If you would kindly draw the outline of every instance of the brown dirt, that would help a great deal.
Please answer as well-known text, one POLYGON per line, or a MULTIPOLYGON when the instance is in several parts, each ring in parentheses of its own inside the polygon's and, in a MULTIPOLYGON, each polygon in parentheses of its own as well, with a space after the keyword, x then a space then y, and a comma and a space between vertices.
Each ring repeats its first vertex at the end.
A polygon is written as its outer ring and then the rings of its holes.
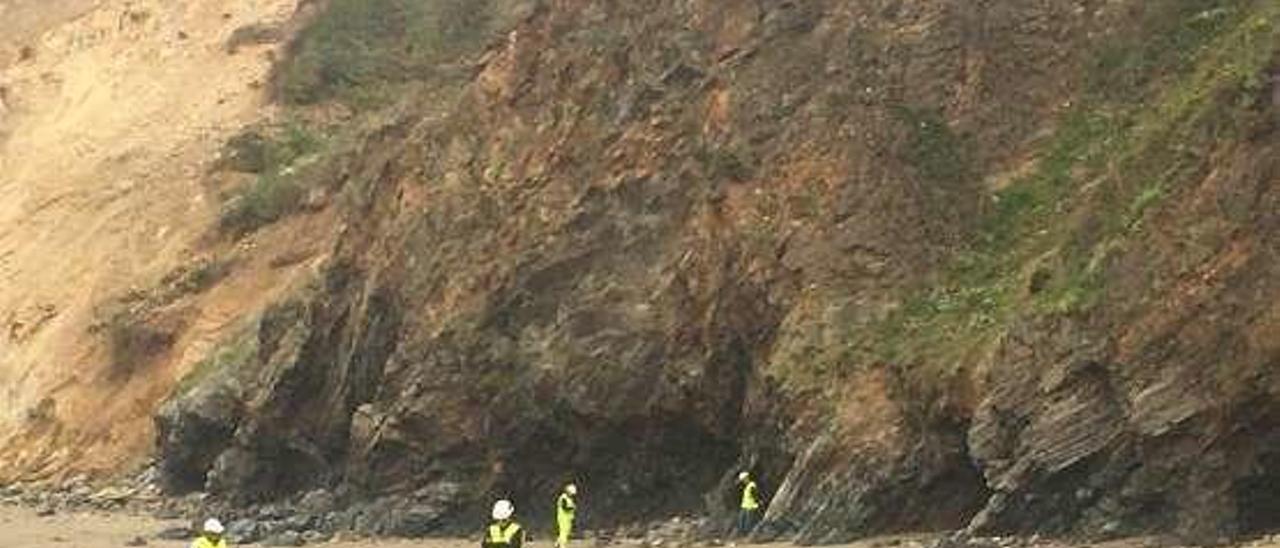
POLYGON ((225 49, 226 39, 244 25, 287 21, 295 12, 296 0, 185 2, 157 0, 51 1, 9 0, 0 3, 0 52, 31 51, 26 60, 0 56, 0 86, 5 91, 0 113, 0 335, 0 439, 6 439, 0 475, 17 466, 50 479, 72 469, 87 471, 117 469, 142 455, 152 441, 150 416, 156 405, 213 344, 312 267, 310 260, 274 269, 269 260, 289 249, 315 249, 326 216, 316 215, 285 223, 234 250, 212 250, 200 242, 216 219, 219 204, 204 175, 228 136, 246 125, 275 114, 262 93, 276 45, 243 46, 232 56, 225 49), (180 304, 180 325, 186 326, 169 352, 147 364, 148 372, 103 388, 110 354, 90 328, 101 305, 128 292, 153 286, 164 274, 213 252, 237 253, 241 260, 225 283, 180 304))

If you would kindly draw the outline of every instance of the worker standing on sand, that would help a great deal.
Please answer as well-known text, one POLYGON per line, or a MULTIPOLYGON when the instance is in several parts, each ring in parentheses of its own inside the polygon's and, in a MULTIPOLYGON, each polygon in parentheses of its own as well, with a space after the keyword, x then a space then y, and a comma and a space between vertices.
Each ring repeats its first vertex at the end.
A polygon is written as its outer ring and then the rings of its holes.
POLYGON ((569 483, 557 499, 556 510, 557 533, 556 548, 567 548, 576 515, 576 501, 577 489, 575 484, 569 483))
POLYGON ((738 482, 741 487, 741 493, 740 510, 738 524, 738 535, 747 536, 754 528, 758 520, 760 509, 758 488, 756 483, 747 471, 742 471, 738 476, 738 482))
POLYGON ((227 548, 227 544, 223 536, 224 528, 220 521, 211 517, 203 523, 201 534, 192 543, 191 548, 227 548))
POLYGON ((519 523, 515 522, 513 518, 515 511, 514 505, 508 500, 503 499, 496 502, 492 510, 492 521, 486 530, 484 538, 481 544, 482 548, 521 548, 525 541, 525 532, 519 523))

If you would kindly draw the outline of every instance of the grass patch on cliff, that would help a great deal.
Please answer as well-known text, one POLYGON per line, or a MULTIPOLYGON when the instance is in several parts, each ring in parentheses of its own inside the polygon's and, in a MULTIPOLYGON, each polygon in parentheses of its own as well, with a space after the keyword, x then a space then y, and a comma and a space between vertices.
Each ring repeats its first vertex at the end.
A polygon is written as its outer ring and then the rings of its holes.
POLYGON ((335 99, 353 106, 367 107, 385 104, 395 96, 398 85, 432 76, 445 76, 466 52, 479 50, 491 34, 494 19, 490 0, 332 0, 328 7, 296 40, 292 53, 277 72, 276 78, 279 92, 284 100, 292 104, 307 105, 335 99))
POLYGON ((914 168, 920 177, 929 182, 938 183, 951 183, 972 180, 975 175, 971 151, 964 141, 951 130, 941 112, 935 109, 927 109, 898 106, 890 111, 910 128, 906 142, 900 153, 903 160, 914 168))
POLYGON ((978 236, 969 248, 957 254, 930 288, 906 299, 903 305, 878 326, 874 333, 876 353, 889 362, 907 362, 948 355, 994 335, 1012 316, 1022 284, 1024 264, 1057 244, 1056 235, 1064 227, 1054 226, 1071 206, 1070 196, 1078 189, 1077 176, 1100 167, 1121 130, 1119 122, 1106 112, 1077 112, 1064 117, 1052 143, 1041 156, 1033 173, 996 192, 981 223, 978 236))
POLYGON ((265 130, 257 129, 248 129, 233 137, 226 143, 218 167, 240 172, 259 174, 277 172, 289 166, 295 161, 309 154, 317 153, 323 149, 326 139, 317 129, 297 120, 291 120, 278 127, 265 130))
POLYGON ((251 232, 278 220, 296 209, 305 196, 306 191, 301 184, 288 174, 268 174, 259 177, 235 194, 226 204, 220 216, 220 226, 226 232, 239 235, 251 232))
POLYGON ((1150 0, 1143 5, 1137 22, 1144 31, 1114 37, 1091 57, 1091 63, 1085 75, 1089 93, 1104 100, 1126 101, 1143 94, 1152 82, 1168 75, 1175 75, 1196 62, 1204 47, 1227 31, 1249 13, 1251 2, 1234 0, 1150 0))
POLYGON ((945 370, 963 368, 973 353, 986 347, 1017 318, 1032 315, 1078 314, 1091 310, 1104 295, 1107 259, 1143 229, 1143 220, 1187 183, 1205 175, 1209 150, 1223 142, 1244 137, 1254 98, 1264 89, 1261 79, 1277 54, 1279 8, 1275 3, 1229 4, 1225 2, 1197 3, 1199 10, 1165 2, 1157 27, 1170 24, 1164 17, 1176 19, 1176 32, 1157 41, 1173 49, 1163 49, 1143 43, 1107 53, 1115 59, 1104 62, 1098 77, 1135 67, 1145 71, 1139 82, 1120 82, 1119 87, 1098 89, 1062 119, 1054 136, 1037 159, 1033 172, 995 192, 973 244, 957 254, 930 287, 907 297, 896 311, 861 336, 872 340, 856 347, 870 348, 872 360, 924 368, 912 374, 923 384, 948 378, 945 370))
POLYGON ((258 349, 256 333, 257 322, 251 322, 249 327, 241 329, 194 366, 191 371, 182 378, 173 392, 171 398, 181 398, 214 377, 231 375, 238 371, 255 359, 258 349))

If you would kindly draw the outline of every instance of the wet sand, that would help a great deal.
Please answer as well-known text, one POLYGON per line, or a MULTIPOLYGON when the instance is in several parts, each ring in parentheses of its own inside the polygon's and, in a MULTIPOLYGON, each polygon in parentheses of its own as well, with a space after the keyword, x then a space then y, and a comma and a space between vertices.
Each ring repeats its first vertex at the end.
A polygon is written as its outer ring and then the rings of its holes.
MULTIPOLYGON (((190 525, 185 522, 156 520, 148 517, 105 512, 61 513, 45 517, 39 517, 33 509, 0 506, 0 548, 123 548, 132 538, 141 537, 146 540, 148 548, 187 548, 191 541, 171 541, 155 539, 155 535, 166 528, 190 525)), ((366 539, 351 541, 334 541, 313 545, 338 548, 476 548, 477 542, 466 539, 366 539)), ((532 546, 551 547, 550 539, 539 539, 532 546)), ((575 541, 572 548, 588 548, 592 543, 585 541, 575 541)))

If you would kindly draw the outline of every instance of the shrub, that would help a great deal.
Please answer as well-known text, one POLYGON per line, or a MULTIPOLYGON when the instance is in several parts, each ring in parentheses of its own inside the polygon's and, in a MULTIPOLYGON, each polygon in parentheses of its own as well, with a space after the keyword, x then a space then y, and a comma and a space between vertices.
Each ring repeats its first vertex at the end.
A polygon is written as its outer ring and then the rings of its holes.
POLYGON ((327 10, 301 34, 294 44, 292 53, 275 76, 278 92, 285 101, 294 104, 309 104, 335 99, 358 106, 381 102, 391 95, 393 85, 421 78, 430 73, 441 63, 455 61, 463 52, 480 47, 492 26, 489 0, 333 0, 327 10))
POLYGON ((320 133, 299 122, 289 122, 267 137, 257 132, 247 132, 228 143, 228 158, 234 158, 233 163, 259 176, 245 187, 236 190, 226 201, 220 214, 219 225, 223 232, 238 235, 246 234, 275 221, 296 210, 306 196, 307 190, 303 169, 315 162, 308 162, 325 151, 327 143, 320 133))
POLYGON ((239 235, 245 234, 278 220, 295 210, 305 196, 305 190, 290 175, 266 174, 258 178, 225 203, 220 218, 220 226, 223 231, 239 235))
POLYGON ((110 354, 110 368, 107 372, 109 381, 125 381, 153 358, 171 347, 175 340, 175 334, 161 325, 163 323, 154 315, 154 304, 149 302, 144 297, 109 303, 97 313, 101 319, 89 328, 91 332, 104 334, 110 354))

